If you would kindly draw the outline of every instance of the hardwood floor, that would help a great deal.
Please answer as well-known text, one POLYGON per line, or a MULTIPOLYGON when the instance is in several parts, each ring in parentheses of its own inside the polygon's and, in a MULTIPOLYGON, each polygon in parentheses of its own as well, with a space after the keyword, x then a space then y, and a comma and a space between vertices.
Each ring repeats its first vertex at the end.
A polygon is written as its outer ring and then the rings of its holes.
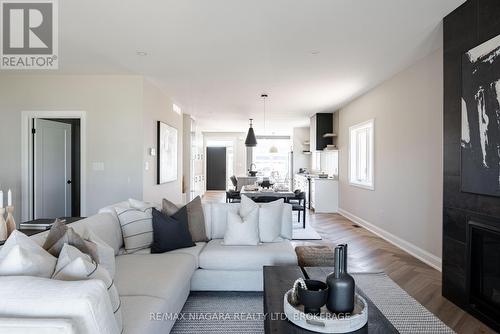
MULTIPOLYGON (((307 222, 322 236, 323 240, 311 242, 303 241, 294 241, 295 246, 300 245, 325 244, 332 245, 343 243, 349 243, 349 259, 348 264, 350 272, 363 272, 384 271, 402 288, 450 327, 458 333, 496 333, 488 327, 441 296, 441 273, 400 249, 363 228, 358 226, 343 216, 336 214, 320 214, 308 213, 307 222)), ((204 201, 213 202, 225 202, 225 192, 207 192, 203 198, 204 201)))

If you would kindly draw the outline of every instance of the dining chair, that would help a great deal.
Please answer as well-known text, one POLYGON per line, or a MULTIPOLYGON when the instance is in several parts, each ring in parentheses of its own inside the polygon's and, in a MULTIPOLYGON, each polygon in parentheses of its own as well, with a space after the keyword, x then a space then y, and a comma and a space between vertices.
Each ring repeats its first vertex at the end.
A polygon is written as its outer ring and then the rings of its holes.
POLYGON ((238 189, 238 184, 237 179, 233 174, 230 178, 231 181, 234 187, 234 189, 229 189, 231 190, 226 191, 226 202, 229 203, 237 203, 241 202, 241 197, 240 192, 238 189))
POLYGON ((298 192, 298 194, 296 190, 295 195, 295 196, 289 199, 289 202, 292 206, 292 210, 298 212, 298 222, 300 222, 301 218, 301 213, 302 211, 303 219, 303 228, 305 228, 306 220, 306 196, 305 192, 298 192))

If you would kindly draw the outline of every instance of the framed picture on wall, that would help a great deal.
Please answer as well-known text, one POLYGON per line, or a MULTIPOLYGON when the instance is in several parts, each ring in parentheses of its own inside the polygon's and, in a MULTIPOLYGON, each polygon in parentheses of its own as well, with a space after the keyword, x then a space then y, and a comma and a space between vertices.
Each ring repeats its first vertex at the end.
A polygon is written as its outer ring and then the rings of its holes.
POLYGON ((461 141, 461 188, 463 192, 496 196, 500 196, 500 67, 500 35, 473 48, 464 54, 462 60, 462 118, 461 141))
POLYGON ((163 122, 159 121, 157 123, 157 184, 161 184, 177 180, 177 163, 178 135, 178 130, 175 128, 163 122))

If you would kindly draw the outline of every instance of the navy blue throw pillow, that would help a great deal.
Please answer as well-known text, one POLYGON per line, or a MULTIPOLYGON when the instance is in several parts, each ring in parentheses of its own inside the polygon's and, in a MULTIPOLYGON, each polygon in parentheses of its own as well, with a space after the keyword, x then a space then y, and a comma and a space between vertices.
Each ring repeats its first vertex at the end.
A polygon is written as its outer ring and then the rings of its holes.
POLYGON ((151 247, 151 253, 163 253, 177 249, 191 247, 195 246, 188 228, 188 216, 186 207, 183 207, 171 216, 166 216, 154 208, 152 209, 153 235, 153 243, 151 247))

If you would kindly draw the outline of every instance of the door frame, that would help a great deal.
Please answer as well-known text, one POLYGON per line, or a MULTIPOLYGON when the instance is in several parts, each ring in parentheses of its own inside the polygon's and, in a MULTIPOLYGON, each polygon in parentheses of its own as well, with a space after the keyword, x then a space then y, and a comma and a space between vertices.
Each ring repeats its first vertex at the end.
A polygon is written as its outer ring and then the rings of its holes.
POLYGON ((80 183, 80 216, 87 216, 86 193, 86 135, 87 131, 86 116, 86 111, 22 111, 21 116, 21 193, 22 202, 21 209, 21 221, 30 221, 33 217, 33 198, 30 189, 33 189, 33 176, 31 172, 33 165, 33 143, 31 139, 31 130, 33 125, 32 118, 57 118, 80 119, 80 183))

